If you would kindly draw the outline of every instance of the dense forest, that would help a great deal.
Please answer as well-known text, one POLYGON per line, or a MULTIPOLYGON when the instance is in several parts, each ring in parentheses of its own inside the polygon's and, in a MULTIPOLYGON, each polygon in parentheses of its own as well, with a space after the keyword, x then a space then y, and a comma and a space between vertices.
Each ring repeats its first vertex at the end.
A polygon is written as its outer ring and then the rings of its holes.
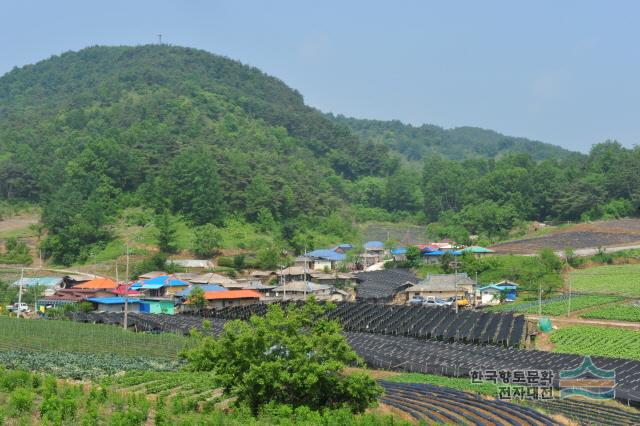
POLYGON ((417 126, 403 123, 397 120, 386 121, 350 118, 340 115, 326 114, 335 122, 346 126, 364 141, 384 144, 410 161, 419 161, 429 156, 438 155, 448 159, 459 160, 479 158, 498 158, 510 153, 529 153, 534 160, 554 159, 565 159, 571 156, 580 155, 557 146, 524 138, 506 136, 494 131, 472 127, 461 127, 450 129, 428 124, 417 126))
POLYGON ((93 47, 63 54, 10 72, 0 78, 0 199, 11 201, 24 200, 42 205, 47 234, 42 243, 46 254, 61 264, 86 259, 87 248, 113 238, 112 228, 125 208, 140 206, 154 209, 157 224, 167 223, 167 214, 178 214, 195 227, 223 227, 231 219, 277 230, 281 246, 297 251, 314 243, 304 241, 307 228, 343 229, 335 235, 349 235, 349 227, 358 220, 407 221, 428 225, 434 236, 450 235, 462 240, 475 233, 495 241, 523 220, 572 220, 636 214, 640 200, 640 149, 626 149, 613 141, 595 146, 588 156, 572 155, 558 147, 468 130, 437 131, 442 149, 420 148, 422 142, 401 130, 392 138, 382 125, 380 138, 355 129, 347 119, 333 118, 305 105, 302 96, 277 79, 238 62, 195 49, 158 45, 131 47, 93 47), (417 152, 403 148, 412 139, 417 152))

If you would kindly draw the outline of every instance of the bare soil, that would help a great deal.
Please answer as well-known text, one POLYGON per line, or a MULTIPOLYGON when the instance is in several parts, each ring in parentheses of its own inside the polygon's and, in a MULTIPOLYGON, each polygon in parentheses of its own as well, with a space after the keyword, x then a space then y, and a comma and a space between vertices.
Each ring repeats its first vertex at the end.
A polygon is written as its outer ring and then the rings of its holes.
POLYGON ((559 251, 569 247, 578 250, 595 250, 599 247, 611 247, 640 245, 640 219, 618 219, 620 220, 601 221, 561 228, 543 236, 526 238, 497 244, 490 248, 501 254, 533 254, 546 247, 559 251))

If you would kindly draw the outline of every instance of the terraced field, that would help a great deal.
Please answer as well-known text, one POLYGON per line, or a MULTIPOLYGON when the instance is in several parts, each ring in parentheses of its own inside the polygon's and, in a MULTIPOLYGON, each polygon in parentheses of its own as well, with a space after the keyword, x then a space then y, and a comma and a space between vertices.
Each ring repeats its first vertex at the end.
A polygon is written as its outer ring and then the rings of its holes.
POLYGON ((522 406, 501 401, 482 399, 478 395, 426 384, 404 383, 385 381, 379 381, 386 391, 380 400, 384 403, 408 413, 417 420, 430 424, 501 425, 530 425, 534 426, 555 425, 556 422, 534 410, 522 406))
POLYGON ((581 425, 623 426, 635 426, 640 425, 640 412, 632 408, 622 407, 610 405, 577 399, 565 399, 563 400, 552 400, 538 401, 531 403, 532 407, 538 408, 550 414, 558 414, 581 425))

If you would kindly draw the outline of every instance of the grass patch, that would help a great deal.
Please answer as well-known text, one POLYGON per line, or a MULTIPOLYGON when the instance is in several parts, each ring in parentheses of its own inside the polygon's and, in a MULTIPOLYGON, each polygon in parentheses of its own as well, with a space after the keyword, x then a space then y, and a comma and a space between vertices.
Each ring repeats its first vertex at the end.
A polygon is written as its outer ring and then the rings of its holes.
POLYGON ((640 360, 640 331, 619 328, 603 327, 584 325, 578 325, 559 329, 551 333, 550 340, 554 345, 554 352, 578 354, 581 355, 595 355, 640 360))
POLYGON ((612 294, 628 297, 640 298, 640 264, 626 264, 624 265, 612 265, 602 266, 574 271, 570 273, 571 284, 573 291, 582 292, 612 294))

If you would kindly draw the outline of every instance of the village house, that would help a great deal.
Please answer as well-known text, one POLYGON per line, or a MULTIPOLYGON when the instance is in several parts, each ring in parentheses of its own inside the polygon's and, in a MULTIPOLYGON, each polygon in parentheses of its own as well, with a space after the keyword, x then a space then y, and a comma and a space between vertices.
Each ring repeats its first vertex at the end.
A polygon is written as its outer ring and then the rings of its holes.
POLYGON ((140 312, 140 300, 133 298, 129 298, 126 302, 124 297, 94 297, 85 299, 92 303, 96 311, 101 312, 124 312, 126 304, 127 312, 140 312))
MULTIPOLYGON (((208 291, 203 294, 207 302, 207 309, 221 309, 230 306, 244 306, 259 303, 261 296, 259 292, 251 290, 228 290, 224 291, 208 291)), ((189 305, 188 301, 185 305, 189 305)))
POLYGON ((503 281, 501 282, 487 285, 479 288, 480 297, 482 305, 491 305, 500 304, 502 300, 509 302, 515 301, 517 294, 516 294, 518 286, 517 284, 507 281, 503 281))
POLYGON ((330 285, 317 284, 309 281, 293 281, 277 287, 273 291, 276 298, 280 298, 283 300, 304 300, 313 295, 318 300, 329 300, 334 291, 334 287, 330 285))
POLYGON ((295 262, 295 266, 306 268, 319 271, 332 270, 337 269, 339 264, 346 261, 347 257, 344 253, 345 247, 344 249, 340 246, 330 249, 320 249, 309 252, 296 258, 295 262))
POLYGON ((477 284, 464 273, 457 274, 429 274, 423 281, 404 290, 405 298, 407 302, 413 298, 420 297, 427 299, 431 298, 444 299, 448 299, 452 297, 459 297, 463 296, 471 303, 476 303, 475 285, 477 284))

